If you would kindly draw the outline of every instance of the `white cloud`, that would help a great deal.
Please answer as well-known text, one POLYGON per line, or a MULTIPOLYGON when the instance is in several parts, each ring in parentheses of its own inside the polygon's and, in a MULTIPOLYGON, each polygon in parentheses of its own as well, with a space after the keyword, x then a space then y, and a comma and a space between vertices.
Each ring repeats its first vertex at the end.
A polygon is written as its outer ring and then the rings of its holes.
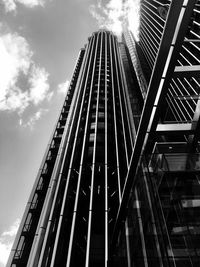
POLYGON ((66 95, 67 92, 70 84, 70 81, 66 80, 67 81, 58 85, 58 93, 60 93, 66 95))
POLYGON ((104 28, 113 31, 115 34, 120 35, 122 31, 123 27, 129 28, 129 29, 133 31, 133 32, 136 37, 138 33, 139 21, 139 8, 140 0, 109 0, 109 2, 105 5, 103 5, 101 0, 98 0, 97 4, 96 5, 94 4, 90 5, 89 10, 91 14, 97 21, 100 28, 104 28))
POLYGON ((19 123, 20 126, 27 128, 27 127, 31 129, 32 131, 34 128, 35 124, 42 116, 48 112, 48 109, 43 109, 41 108, 30 117, 29 118, 27 122, 23 122, 22 118, 20 118, 19 123))
POLYGON ((0 264, 4 264, 5 265, 8 259, 10 251, 12 247, 12 245, 20 223, 20 220, 18 219, 12 224, 7 231, 3 232, 0 236, 0 264))
POLYGON ((16 9, 16 5, 14 1, 15 0, 2 0, 3 3, 5 8, 6 12, 10 12, 15 10, 16 9))
POLYGON ((18 110, 19 114, 22 114, 24 110, 28 107, 30 103, 29 102, 29 97, 27 92, 22 92, 19 88, 15 87, 14 87, 10 90, 9 90, 6 96, 7 97, 3 99, 0 104, 0 110, 9 110, 11 111, 18 110))
POLYGON ((0 0, 3 2, 5 9, 6 12, 11 12, 16 11, 17 7, 18 2, 19 3, 22 4, 27 7, 30 8, 32 8, 38 6, 42 6, 42 8, 45 4, 45 0, 0 0))
POLYGON ((15 2, 17 2, 21 4, 25 4, 24 5, 31 8, 37 6, 44 6, 45 2, 45 0, 15 0, 15 2))
POLYGON ((111 0, 104 6, 102 5, 102 1, 98 1, 97 5, 94 5, 94 4, 90 6, 89 10, 92 15, 97 21, 99 25, 100 28, 105 28, 111 30, 117 34, 119 34, 122 30, 122 23, 123 7, 122 0, 111 0))
POLYGON ((140 5, 140 0, 127 0, 126 9, 126 19, 127 17, 126 25, 128 29, 132 31, 136 40, 139 40, 139 23, 140 5))
POLYGON ((0 75, 0 110, 6 111, 16 111, 21 115, 27 107, 32 104, 36 105, 40 104, 43 100, 49 100, 52 96, 53 92, 49 92, 49 88, 48 77, 49 75, 45 69, 36 65, 32 58, 33 53, 26 39, 18 34, 10 32, 0 23, 0 75), (21 86, 19 81, 22 76, 26 85, 25 87, 21 81, 21 86))
MULTIPOLYGON (((27 74, 27 72, 31 63, 32 52, 29 47, 28 44, 24 38, 20 36, 15 33, 8 33, 4 34, 0 34, 0 77, 1 77, 0 82, 0 109, 6 109, 7 104, 7 100, 11 88, 15 87, 19 74, 22 73, 27 74)), ((15 96, 17 93, 15 91, 15 96)))
POLYGON ((49 75, 44 68, 36 67, 34 64, 31 70, 29 78, 29 82, 31 86, 30 89, 30 100, 36 105, 41 102, 46 98, 50 99, 49 98, 49 92, 48 94, 49 89, 48 78, 49 75))

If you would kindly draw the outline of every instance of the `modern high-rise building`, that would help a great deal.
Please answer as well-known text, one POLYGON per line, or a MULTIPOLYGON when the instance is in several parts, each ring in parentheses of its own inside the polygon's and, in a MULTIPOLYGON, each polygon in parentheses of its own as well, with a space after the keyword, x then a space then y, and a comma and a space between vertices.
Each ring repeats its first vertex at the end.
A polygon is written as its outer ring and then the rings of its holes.
POLYGON ((141 0, 140 29, 139 42, 135 42, 132 32, 124 31, 121 43, 111 32, 103 30, 93 33, 84 49, 80 51, 66 98, 29 199, 7 266, 12 267, 46 267, 50 266, 119 267, 123 266, 132 267, 195 267, 200 265, 200 156, 199 152, 200 124, 199 118, 200 112, 200 0, 141 0))

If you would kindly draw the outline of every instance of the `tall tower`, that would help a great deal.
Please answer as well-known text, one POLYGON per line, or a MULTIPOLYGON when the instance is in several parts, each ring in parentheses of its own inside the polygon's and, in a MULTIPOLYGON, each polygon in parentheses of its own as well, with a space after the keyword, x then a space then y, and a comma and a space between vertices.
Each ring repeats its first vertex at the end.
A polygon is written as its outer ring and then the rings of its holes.
POLYGON ((9 261, 7 266, 107 266, 108 262, 110 242, 112 232, 124 185, 124 181, 133 147, 133 125, 131 115, 131 108, 120 55, 119 46, 116 38, 112 33, 104 31, 94 32, 85 49, 81 50, 67 95, 58 121, 28 203, 9 261))

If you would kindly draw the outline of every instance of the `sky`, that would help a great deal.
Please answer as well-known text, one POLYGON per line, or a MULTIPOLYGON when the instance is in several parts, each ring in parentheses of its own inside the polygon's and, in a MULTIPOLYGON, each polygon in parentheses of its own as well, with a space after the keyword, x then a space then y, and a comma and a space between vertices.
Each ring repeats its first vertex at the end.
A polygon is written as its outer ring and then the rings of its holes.
POLYGON ((124 24, 137 35, 138 25, 138 6, 139 0, 13 0, 0 0, 0 126, 0 243, 0 267, 5 266, 18 227, 45 150, 62 106, 79 50, 87 43, 87 39, 93 32, 101 28, 112 30, 115 34, 120 35, 124 24))

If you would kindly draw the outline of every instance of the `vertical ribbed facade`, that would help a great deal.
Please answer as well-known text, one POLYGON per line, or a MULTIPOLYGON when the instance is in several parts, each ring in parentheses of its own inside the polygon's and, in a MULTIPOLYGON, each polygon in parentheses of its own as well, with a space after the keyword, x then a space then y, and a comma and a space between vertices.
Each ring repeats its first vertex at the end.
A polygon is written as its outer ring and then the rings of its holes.
MULTIPOLYGON (((26 207, 11 253, 7 265, 10 266, 27 266, 27 264, 32 245, 39 230, 43 231, 37 227, 41 222, 43 214, 49 207, 52 203, 52 194, 54 193, 57 181, 58 169, 61 165, 60 158, 63 157, 64 151, 63 147, 66 142, 64 139, 66 135, 68 135, 72 114, 75 108, 74 104, 77 93, 76 88, 80 71, 84 56, 85 51, 81 50, 79 54, 67 95, 66 97, 57 122, 43 159, 35 182, 26 207)), ((44 219, 46 225, 46 216, 44 219)))
POLYGON ((85 50, 81 51, 63 108, 40 173, 27 207, 16 241, 14 245, 8 266, 108 266, 110 241, 117 211, 121 198, 125 177, 133 146, 133 126, 130 119, 128 93, 119 52, 119 46, 116 38, 112 33, 104 31, 95 32, 90 38, 85 50))
POLYGON ((126 44, 126 48, 128 51, 127 55, 128 54, 132 63, 133 69, 134 67, 135 72, 139 85, 142 96, 145 100, 147 89, 147 83, 145 75, 144 75, 142 67, 144 68, 147 67, 147 68, 149 67, 145 65, 147 64, 141 64, 144 63, 141 58, 139 58, 136 47, 136 42, 131 31, 126 30, 122 35, 123 44, 124 43, 126 44))

